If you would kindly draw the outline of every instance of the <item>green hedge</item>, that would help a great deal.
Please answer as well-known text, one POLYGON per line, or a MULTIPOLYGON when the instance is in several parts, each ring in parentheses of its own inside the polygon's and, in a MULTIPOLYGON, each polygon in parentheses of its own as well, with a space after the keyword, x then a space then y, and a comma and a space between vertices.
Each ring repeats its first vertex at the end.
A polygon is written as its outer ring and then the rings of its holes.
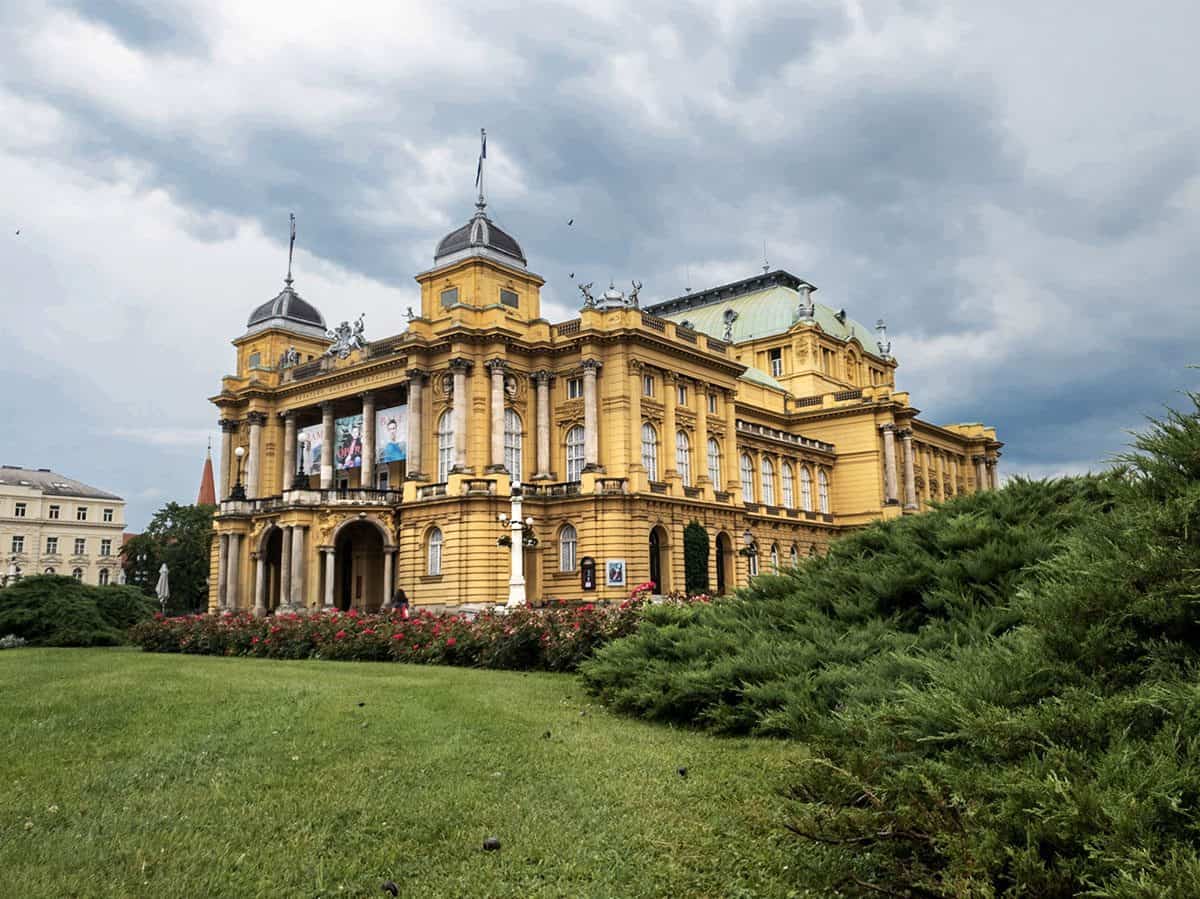
POLYGON ((14 635, 28 641, 29 645, 52 646, 93 646, 116 645, 126 642, 126 632, 130 626, 154 615, 155 604, 136 587, 115 585, 103 586, 85 585, 69 577, 53 575, 25 577, 12 585, 0 590, 0 636, 14 635))

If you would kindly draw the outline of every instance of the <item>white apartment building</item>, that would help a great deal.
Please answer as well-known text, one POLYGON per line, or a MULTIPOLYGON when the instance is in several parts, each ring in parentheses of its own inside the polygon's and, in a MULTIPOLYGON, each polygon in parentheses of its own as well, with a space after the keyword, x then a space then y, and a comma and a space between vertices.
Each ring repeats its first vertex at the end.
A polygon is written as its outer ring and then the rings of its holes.
POLYGON ((125 523, 125 503, 122 498, 46 469, 30 469, 2 464, 0 474, 0 580, 37 574, 57 574, 70 576, 89 584, 117 583, 121 580, 122 558, 120 554, 125 523))

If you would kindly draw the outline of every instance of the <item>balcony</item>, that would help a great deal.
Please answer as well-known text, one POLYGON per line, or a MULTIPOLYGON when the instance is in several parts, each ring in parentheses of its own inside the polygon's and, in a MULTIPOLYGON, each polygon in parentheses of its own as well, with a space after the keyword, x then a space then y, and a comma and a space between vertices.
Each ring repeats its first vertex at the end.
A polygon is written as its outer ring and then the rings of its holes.
POLYGON ((427 499, 442 498, 447 496, 447 483, 443 482, 417 486, 417 499, 422 500, 427 499))
POLYGON ((296 507, 335 506, 351 507, 360 506, 393 506, 402 503, 403 493, 399 490, 353 487, 355 488, 301 489, 287 491, 281 495, 244 500, 225 500, 220 505, 221 515, 241 515, 265 513, 296 507))
POLYGON ((525 496, 539 498, 554 498, 579 496, 581 491, 580 482, 563 482, 559 483, 543 481, 523 484, 523 492, 525 496))

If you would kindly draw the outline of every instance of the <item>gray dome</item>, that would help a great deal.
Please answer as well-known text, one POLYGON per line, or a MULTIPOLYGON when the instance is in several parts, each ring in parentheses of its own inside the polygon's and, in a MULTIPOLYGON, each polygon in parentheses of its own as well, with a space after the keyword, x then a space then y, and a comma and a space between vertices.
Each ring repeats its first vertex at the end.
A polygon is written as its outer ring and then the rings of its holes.
POLYGON ((473 255, 497 255, 500 260, 511 264, 516 263, 521 267, 526 266, 526 259, 521 248, 515 239, 497 226, 487 217, 482 204, 477 204, 477 213, 468 223, 445 236, 438 244, 434 259, 435 264, 456 256, 462 258, 473 255))
POLYGON ((324 318, 316 308, 304 300, 292 289, 291 284, 287 283, 284 288, 276 297, 256 308, 249 317, 247 327, 250 328, 277 320, 281 323, 290 323, 319 328, 323 333, 326 327, 324 318))

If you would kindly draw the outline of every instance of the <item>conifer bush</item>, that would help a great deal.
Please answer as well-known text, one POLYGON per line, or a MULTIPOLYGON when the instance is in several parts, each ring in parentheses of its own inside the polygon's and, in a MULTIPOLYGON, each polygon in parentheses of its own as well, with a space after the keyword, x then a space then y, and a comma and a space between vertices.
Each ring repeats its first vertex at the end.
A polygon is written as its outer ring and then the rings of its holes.
POLYGON ((104 646, 124 643, 126 631, 130 626, 153 615, 156 605, 136 588, 116 585, 98 586, 83 584, 70 577, 58 575, 39 575, 24 578, 0 591, 0 633, 16 635, 32 645, 49 646, 104 646))
POLYGON ((1104 477, 1037 483, 1017 481, 996 492, 954 500, 932 513, 872 527, 798 570, 761 583, 731 603, 649 615, 637 634, 603 648, 582 668, 589 687, 621 709, 724 731, 750 731, 802 738, 808 750, 786 802, 804 858, 824 861, 811 870, 811 888, 849 895, 935 896, 1148 897, 1200 895, 1200 401, 1193 395, 1190 409, 1152 423, 1113 473, 1104 477))

